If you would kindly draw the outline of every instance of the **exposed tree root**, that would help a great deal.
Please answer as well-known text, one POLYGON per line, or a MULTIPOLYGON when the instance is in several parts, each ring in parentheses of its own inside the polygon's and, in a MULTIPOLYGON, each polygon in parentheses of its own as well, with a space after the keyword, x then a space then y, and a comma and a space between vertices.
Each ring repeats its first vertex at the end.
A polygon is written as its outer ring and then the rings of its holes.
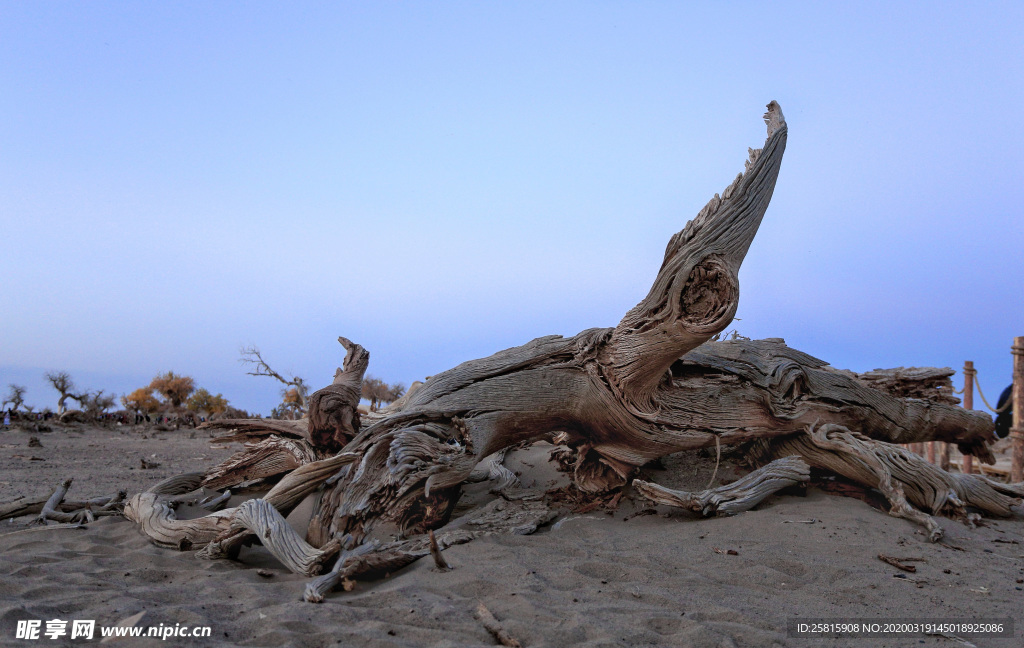
MULTIPOLYGON (((285 476, 262 499, 283 515, 287 515, 306 497, 318 488, 342 467, 358 459, 358 456, 347 453, 339 453, 338 455, 304 465, 285 476)), ((241 546, 253 537, 250 530, 239 524, 232 524, 200 550, 198 557, 206 559, 232 558, 236 557, 241 546)))
POLYGON ((327 594, 334 590, 340 583, 348 578, 354 570, 347 567, 350 560, 369 553, 375 550, 379 544, 376 540, 362 544, 351 550, 342 550, 331 571, 311 581, 306 585, 303 598, 306 602, 321 603, 327 594))
POLYGON ((932 518, 917 508, 934 514, 945 512, 956 518, 967 519, 966 506, 972 506, 992 515, 1004 517, 1012 514, 1011 507, 1020 503, 1024 493, 1024 485, 1001 484, 983 476, 949 473, 929 463, 921 457, 897 445, 874 440, 839 425, 830 423, 793 435, 755 444, 754 458, 762 460, 773 457, 797 455, 812 466, 830 471, 862 484, 879 489, 892 504, 891 514, 909 519, 927 528, 933 541, 941 538, 941 530, 932 518))
POLYGON ((165 501, 159 500, 160 496, 151 492, 144 492, 136 495, 129 499, 124 508, 125 517, 140 525, 140 530, 156 544, 184 551, 204 546, 229 528, 234 509, 228 509, 214 513, 204 517, 188 520, 178 520, 171 505, 165 501))
POLYGON ((437 541, 433 529, 428 532, 430 552, 434 560, 435 568, 439 571, 450 571, 452 568, 447 562, 437 541))
POLYGON ((271 554, 293 573, 309 576, 319 575, 322 571, 324 563, 339 552, 341 542, 334 538, 319 549, 312 547, 302 539, 275 508, 264 499, 253 499, 245 502, 236 509, 231 521, 233 526, 242 526, 256 535, 271 554))
POLYGON ((394 572, 431 553, 432 540, 436 544, 438 553, 447 547, 468 542, 485 535, 504 533, 527 535, 533 533, 539 526, 548 522, 554 517, 554 513, 539 498, 510 501, 498 499, 471 511, 438 530, 432 535, 424 534, 411 538, 373 547, 360 553, 353 552, 341 554, 346 562, 342 569, 336 565, 332 573, 310 583, 307 587, 304 599, 311 602, 318 602, 339 583, 346 579, 373 578, 394 572))
POLYGON ((728 485, 695 493, 675 490, 642 480, 633 480, 633 487, 639 494, 659 504, 683 508, 700 513, 704 516, 717 515, 732 515, 754 507, 770 495, 784 488, 810 480, 810 467, 798 457, 786 457, 775 460, 728 485))

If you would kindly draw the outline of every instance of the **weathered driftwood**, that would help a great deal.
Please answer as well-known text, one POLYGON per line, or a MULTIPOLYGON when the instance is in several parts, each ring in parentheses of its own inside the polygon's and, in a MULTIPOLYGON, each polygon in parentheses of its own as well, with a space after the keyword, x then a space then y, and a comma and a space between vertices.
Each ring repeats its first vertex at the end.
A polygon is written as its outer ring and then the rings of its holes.
POLYGON ((198 490, 204 480, 206 473, 200 472, 191 472, 172 476, 160 481, 149 488, 145 491, 157 495, 166 495, 166 496, 187 494, 198 490))
POLYGON ((347 351, 342 367, 337 370, 332 384, 315 392, 309 399, 309 441, 316 447, 328 450, 337 450, 345 446, 360 431, 360 415, 357 408, 361 397, 362 380, 369 362, 369 352, 364 348, 343 337, 339 337, 338 341, 347 351))
POLYGON ((199 518, 187 520, 178 520, 171 505, 159 499, 160 495, 150 492, 135 494, 124 506, 124 516, 139 525, 142 532, 156 544, 184 551, 204 546, 230 527, 230 517, 235 509, 227 509, 199 518))
POLYGON ((810 467, 798 457, 785 457, 771 462, 728 485, 697 492, 675 490, 639 479, 633 481, 632 486, 640 495, 659 504, 687 509, 705 515, 732 515, 754 507, 770 495, 784 488, 810 480, 810 467))
MULTIPOLYGON (((120 491, 114 495, 102 496, 83 501, 65 499, 57 504, 56 510, 62 513, 76 513, 85 509, 90 509, 95 517, 119 514, 118 506, 127 496, 125 491, 120 491)), ((38 514, 42 511, 49 498, 36 497, 32 498, 21 497, 11 502, 0 504, 0 520, 38 514)))
POLYGON ((215 496, 209 496, 199 501, 198 505, 202 508, 211 512, 215 512, 225 507, 232 495, 231 490, 227 490, 215 496))
POLYGON ((49 497, 20 497, 10 502, 0 504, 0 520, 4 520, 10 518, 15 518, 30 515, 35 515, 41 512, 49 497))
POLYGON ((508 501, 498 499, 471 511, 436 531, 432 536, 425 534, 379 546, 373 541, 370 547, 360 552, 344 552, 332 572, 313 581, 306 588, 304 600, 311 602, 321 602, 326 594, 344 580, 386 575, 407 566, 432 552, 431 545, 436 543, 438 554, 447 547, 468 542, 480 536, 505 533, 528 535, 553 518, 554 512, 537 497, 508 501))
POLYGON ((245 502, 235 509, 231 522, 233 526, 240 526, 253 532, 272 555, 293 573, 309 576, 319 575, 322 571, 324 563, 340 551, 340 540, 333 539, 320 548, 314 548, 304 541, 273 506, 263 499, 253 499, 245 502))
POLYGON ((898 397, 924 399, 956 405, 961 401, 955 396, 950 379, 956 373, 952 368, 914 367, 900 367, 889 369, 877 369, 867 372, 855 374, 858 379, 874 388, 879 389, 898 397))
POLYGON ((274 434, 290 438, 299 438, 309 440, 308 419, 304 418, 297 420, 265 419, 217 419, 204 422, 198 427, 202 429, 215 429, 230 430, 228 434, 219 437, 215 440, 221 443, 256 440, 274 434))
POLYGON ((613 329, 591 329, 571 338, 547 337, 459 366, 430 378, 400 409, 364 427, 345 449, 363 456, 363 461, 346 469, 320 502, 314 516, 313 544, 350 532, 360 538, 377 520, 392 520, 411 535, 443 524, 463 482, 480 460, 498 450, 563 429, 571 445, 581 450, 574 481, 585 491, 598 492, 622 486, 638 467, 655 458, 682 450, 789 434, 820 421, 853 427, 872 437, 900 443, 938 439, 959 443, 962 450, 991 458, 984 445, 992 428, 987 417, 936 401, 896 398, 779 341, 731 341, 702 344, 730 322, 738 300, 736 274, 771 197, 785 147, 787 128, 778 107, 772 104, 766 117, 770 132, 763 151, 752 151, 745 172, 669 242, 664 261, 649 294, 613 329))
POLYGON ((43 505, 34 523, 45 524, 50 521, 71 524, 83 524, 91 522, 96 518, 88 501, 84 507, 80 507, 68 512, 62 510, 61 505, 73 481, 71 477, 61 483, 43 505))
MULTIPOLYGON (((346 453, 340 453, 332 457, 306 464, 288 474, 269 491, 262 499, 284 516, 290 513, 300 502, 317 489, 343 466, 357 460, 359 456, 346 453)), ((198 554, 199 558, 211 559, 236 557, 241 545, 254 536, 249 529, 239 524, 232 524, 210 541, 198 554)))
POLYGON ((275 435, 271 435, 254 442, 247 442, 243 450, 236 453, 206 473, 201 485, 205 488, 220 489, 235 486, 243 483, 287 473, 298 467, 325 457, 326 453, 318 450, 306 440, 275 435))
POLYGON ((326 595, 333 590, 355 570, 348 570, 350 560, 374 551, 379 545, 379 541, 370 541, 362 544, 352 549, 346 549, 341 552, 331 571, 309 582, 304 590, 303 599, 308 602, 321 603, 326 595))
POLYGON ((60 483, 56 490, 45 502, 36 522, 40 524, 45 524, 49 518, 55 521, 66 523, 71 522, 80 522, 83 520, 55 520, 52 516, 56 514, 57 508, 64 498, 73 482, 73 478, 69 478, 60 483))

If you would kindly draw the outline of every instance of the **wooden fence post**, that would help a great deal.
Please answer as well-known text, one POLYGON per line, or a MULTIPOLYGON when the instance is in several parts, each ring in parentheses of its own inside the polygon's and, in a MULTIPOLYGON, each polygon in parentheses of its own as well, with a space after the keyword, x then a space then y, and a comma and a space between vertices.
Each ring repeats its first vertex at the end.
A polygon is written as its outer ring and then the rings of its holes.
MULTIPOLYGON (((974 380, 975 371, 973 361, 965 361, 964 367, 963 408, 969 410, 973 410, 973 402, 974 380)), ((964 455, 962 459, 962 472, 970 475, 973 471, 973 456, 969 455, 964 455)))
POLYGON ((1013 376, 1012 399, 1013 406, 1012 426, 1010 434, 1012 446, 1012 456, 1010 476, 1009 482, 1014 483, 1024 481, 1024 412, 1021 411, 1024 407, 1024 336, 1014 337, 1014 343, 1012 347, 1013 359, 1013 376))

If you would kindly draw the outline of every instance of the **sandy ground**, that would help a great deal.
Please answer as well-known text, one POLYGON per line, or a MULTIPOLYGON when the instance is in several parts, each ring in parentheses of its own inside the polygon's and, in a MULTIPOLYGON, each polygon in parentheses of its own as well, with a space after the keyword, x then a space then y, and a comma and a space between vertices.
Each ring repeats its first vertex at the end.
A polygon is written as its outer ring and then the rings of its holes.
MULTIPOLYGON (((320 606, 299 601, 306 578, 287 573, 262 547, 244 549, 239 562, 198 560, 191 554, 155 547, 123 518, 103 518, 82 529, 53 528, 25 530, 25 519, 0 524, 0 646, 61 645, 61 640, 16 640, 17 620, 92 619, 105 626, 145 611, 139 625, 211 626, 210 639, 125 639, 120 645, 326 646, 493 646, 496 642, 472 614, 481 601, 524 646, 696 646, 700 647, 825 646, 964 646, 960 640, 939 636, 879 639, 798 638, 787 635, 787 619, 841 618, 978 620, 1010 618, 1016 622, 1014 638, 968 638, 975 646, 1024 646, 1024 514, 975 529, 942 519, 948 545, 932 544, 908 521, 892 518, 857 499, 840 497, 812 488, 805 493, 772 497, 757 509, 734 517, 699 520, 686 513, 652 510, 626 496, 617 512, 559 513, 556 522, 529 536, 491 536, 445 551, 455 570, 437 573, 428 558, 382 580, 358 584, 352 593, 335 592, 320 606), (922 559, 915 574, 905 574, 878 559, 878 554, 922 559)), ((208 433, 58 428, 38 435, 43 447, 27 447, 30 433, 16 429, 0 432, 0 502, 49 493, 65 476, 76 478, 69 498, 96 496, 122 488, 134 493, 167 476, 213 465, 231 451, 212 448, 208 433), (141 471, 141 458, 161 466, 141 471)), ((670 486, 704 487, 714 460, 695 454, 666 460, 667 469, 649 471, 654 480, 670 486)), ((520 451, 505 463, 521 473, 525 486, 547 487, 553 473, 537 452, 520 451)), ((478 485, 467 494, 467 501, 487 496, 478 485)), ((67 645, 99 644, 99 639, 66 641, 67 645)), ((728 467, 718 477, 730 478, 728 467)))

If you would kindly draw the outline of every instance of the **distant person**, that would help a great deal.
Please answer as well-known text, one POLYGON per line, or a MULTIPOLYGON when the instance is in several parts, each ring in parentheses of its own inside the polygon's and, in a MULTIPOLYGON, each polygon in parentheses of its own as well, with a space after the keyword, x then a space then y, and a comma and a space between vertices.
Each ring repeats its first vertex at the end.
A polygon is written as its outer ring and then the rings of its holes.
MULTIPOLYGON (((1006 438, 1009 434, 1013 419, 1013 408, 1012 403, 1005 410, 997 414, 995 421, 995 433, 998 439, 1006 438)), ((1007 402, 1011 402, 1013 385, 1011 383, 1001 394, 998 400, 996 409, 1001 410, 1007 402)))
POLYGON ((10 412, 8 409, 4 414, 4 419, 3 423, 5 428, 9 427, 11 422, 11 417, 10 412))

